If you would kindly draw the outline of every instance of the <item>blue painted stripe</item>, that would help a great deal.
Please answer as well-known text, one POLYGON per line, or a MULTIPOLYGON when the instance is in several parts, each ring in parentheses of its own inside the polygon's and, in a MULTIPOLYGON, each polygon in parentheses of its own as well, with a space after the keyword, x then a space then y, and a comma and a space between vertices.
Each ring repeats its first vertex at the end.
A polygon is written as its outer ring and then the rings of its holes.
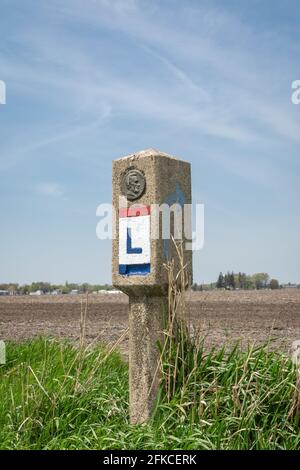
POLYGON ((119 267, 119 274, 124 275, 129 275, 127 276, 134 275, 146 275, 150 273, 150 263, 146 264, 138 264, 128 265, 120 264, 119 267))
POLYGON ((132 242, 131 229, 129 228, 127 228, 127 254, 141 254, 142 252, 142 248, 137 247, 135 248, 132 247, 132 242))

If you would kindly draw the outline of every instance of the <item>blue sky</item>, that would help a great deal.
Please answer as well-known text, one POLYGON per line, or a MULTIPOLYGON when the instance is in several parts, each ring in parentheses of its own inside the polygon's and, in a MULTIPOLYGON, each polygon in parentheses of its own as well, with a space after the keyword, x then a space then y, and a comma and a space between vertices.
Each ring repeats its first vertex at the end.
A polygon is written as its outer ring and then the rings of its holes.
POLYGON ((292 82, 300 78, 299 60, 300 52, 299 2, 295 0, 184 1, 164 0, 0 0, 0 79, 7 83, 6 105, 0 105, 0 203, 1 207, 0 238, 0 281, 30 282, 34 280, 57 282, 111 282, 111 242, 96 239, 96 206, 111 199, 111 164, 114 159, 150 146, 192 162, 193 200, 205 204, 205 247, 194 256, 194 278, 198 282, 215 280, 220 271, 268 272, 282 281, 300 282, 299 155, 300 133, 300 107, 291 103, 292 82))

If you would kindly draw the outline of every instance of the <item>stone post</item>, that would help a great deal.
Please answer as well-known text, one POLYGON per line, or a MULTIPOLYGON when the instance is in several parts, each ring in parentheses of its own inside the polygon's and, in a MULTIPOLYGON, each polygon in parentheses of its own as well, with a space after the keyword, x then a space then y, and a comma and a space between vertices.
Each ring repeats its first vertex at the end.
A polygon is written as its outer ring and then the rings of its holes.
MULTIPOLYGON (((179 237, 174 227, 179 225, 178 221, 184 222, 184 205, 191 204, 191 183, 190 164, 153 149, 148 149, 113 161, 113 205, 116 211, 115 230, 115 237, 113 241, 113 285, 129 296, 129 370, 130 416, 132 424, 144 423, 149 418, 156 398, 159 384, 159 353, 157 345, 158 341, 163 342, 168 310, 168 284, 167 273, 163 265, 173 258, 178 267, 175 245, 162 229, 166 217, 161 216, 164 210, 177 207, 182 208, 182 214, 171 215, 170 234, 179 237)), ((192 282, 192 252, 184 249, 184 256, 190 283, 192 282)), ((182 228, 182 239, 186 238, 184 226, 182 228)))

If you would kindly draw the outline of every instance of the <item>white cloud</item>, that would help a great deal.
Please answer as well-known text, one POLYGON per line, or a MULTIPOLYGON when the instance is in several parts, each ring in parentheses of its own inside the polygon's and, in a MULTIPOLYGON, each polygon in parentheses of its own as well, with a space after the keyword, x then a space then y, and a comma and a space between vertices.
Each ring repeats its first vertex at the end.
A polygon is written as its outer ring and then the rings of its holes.
POLYGON ((59 198, 57 197, 62 197, 64 193, 64 190, 62 186, 56 183, 46 182, 45 182, 37 184, 34 188, 36 192, 42 195, 52 197, 59 198))
MULTIPOLYGON (((288 94, 285 105, 278 94, 270 91, 270 83, 281 80, 278 74, 278 60, 285 64, 285 57, 269 57, 267 68, 264 62, 265 37, 257 37, 252 29, 233 15, 206 5, 194 7, 182 5, 168 17, 166 8, 155 2, 149 3, 142 0, 101 0, 89 2, 81 0, 54 1, 47 8, 46 14, 60 22, 49 22, 50 26, 27 28, 23 25, 13 39, 21 45, 25 44, 30 53, 25 61, 21 54, 15 61, 9 57, 0 59, 0 67, 14 83, 14 87, 29 93, 46 107, 51 122, 54 105, 61 111, 57 118, 62 121, 58 132, 53 132, 53 127, 40 133, 33 127, 31 143, 20 142, 17 149, 11 141, 10 155, 22 158, 27 147, 26 154, 37 148, 57 142, 98 126, 102 119, 121 117, 149 119, 153 122, 194 132, 195 140, 207 136, 237 144, 258 146, 265 144, 275 147, 277 141, 300 142, 300 135, 288 94), (143 63, 131 63, 132 72, 128 73, 129 65, 119 64, 117 58, 129 49, 133 60, 136 49, 143 63), (77 121, 74 127, 66 118, 66 113, 74 113, 77 121), (75 26, 82 29, 82 34, 71 33, 75 26), (111 40, 102 43, 102 32, 104 37, 111 34, 111 40), (102 53, 106 47, 111 48, 113 55, 102 53), (261 41, 261 48, 254 47, 261 41), (87 35, 87 29, 94 34, 87 35), (114 39, 117 32, 118 40, 114 39)), ((41 6, 39 12, 42 18, 45 12, 41 6)))
POLYGON ((276 32, 268 31, 259 33, 237 17, 225 11, 206 4, 192 7, 189 3, 179 4, 175 12, 170 13, 162 4, 154 2, 150 4, 142 0, 103 0, 87 3, 82 0, 65 0, 63 11, 58 2, 57 9, 63 13, 66 24, 78 23, 91 26, 100 32, 107 29, 125 36, 148 54, 157 59, 146 73, 153 78, 153 86, 150 91, 148 81, 135 83, 134 73, 128 82, 125 76, 120 77, 122 85, 120 87, 116 76, 110 77, 110 64, 101 64, 102 79, 100 87, 97 78, 97 64, 90 55, 91 91, 114 105, 114 109, 160 119, 180 122, 205 134, 238 142, 267 139, 271 141, 282 138, 299 143, 300 137, 288 100, 282 101, 278 92, 271 93, 270 84, 280 81, 289 62, 289 56, 279 56, 274 49, 273 56, 268 56, 267 66, 265 55, 270 53, 272 40, 278 41, 276 32), (159 80, 162 66, 170 72, 170 88, 159 80), (266 127, 272 136, 265 134, 266 127))

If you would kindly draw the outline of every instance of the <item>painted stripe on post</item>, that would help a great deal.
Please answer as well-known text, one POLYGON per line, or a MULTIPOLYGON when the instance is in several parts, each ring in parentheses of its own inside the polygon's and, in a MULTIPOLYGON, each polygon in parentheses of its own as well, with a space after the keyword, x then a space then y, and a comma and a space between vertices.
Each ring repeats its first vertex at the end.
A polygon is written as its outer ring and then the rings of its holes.
POLYGON ((128 217, 135 217, 149 215, 151 210, 150 206, 141 206, 135 207, 133 206, 129 208, 124 208, 120 209, 119 213, 119 217, 121 218, 128 217))

